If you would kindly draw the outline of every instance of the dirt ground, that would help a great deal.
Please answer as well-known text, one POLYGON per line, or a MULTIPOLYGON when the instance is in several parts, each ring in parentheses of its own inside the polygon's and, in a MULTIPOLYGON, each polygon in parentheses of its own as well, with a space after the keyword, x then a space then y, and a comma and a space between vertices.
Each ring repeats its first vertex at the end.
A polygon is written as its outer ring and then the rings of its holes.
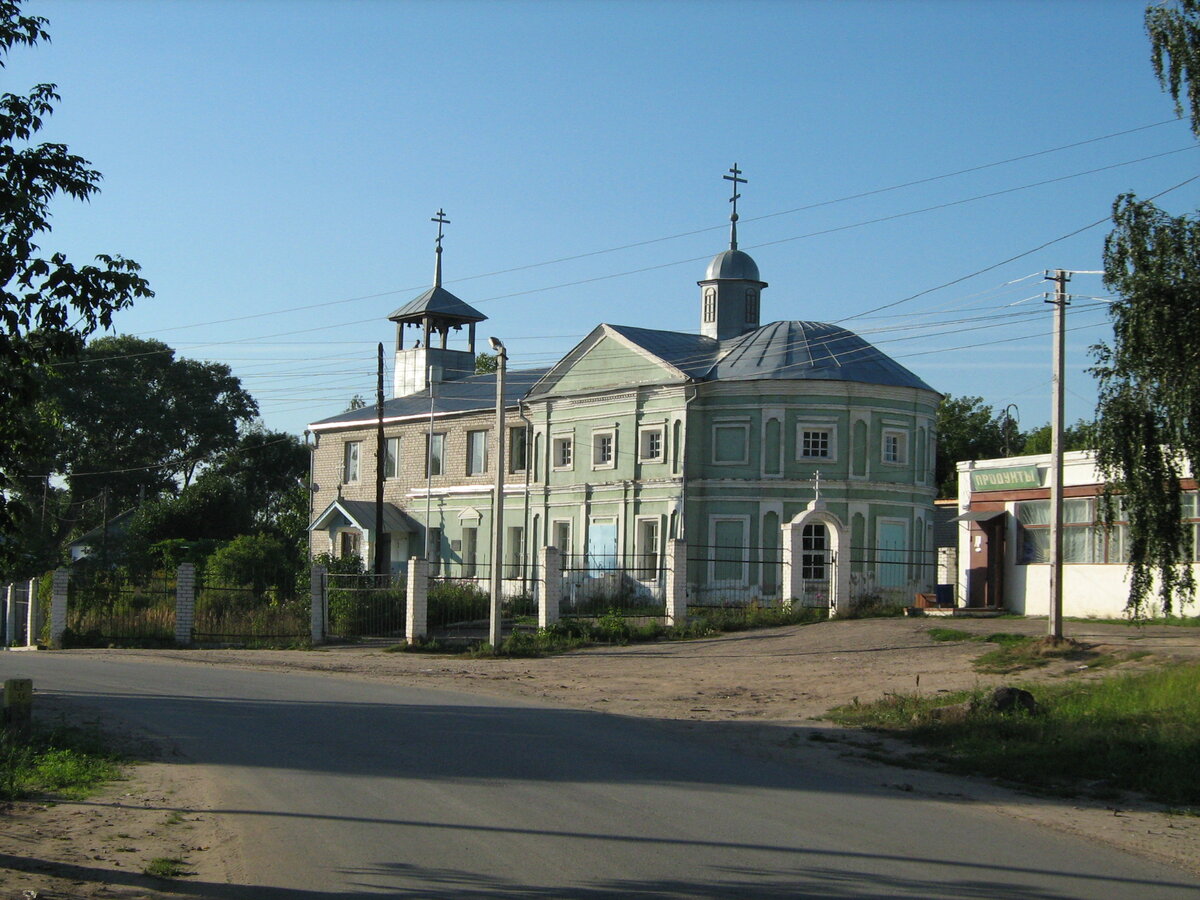
MULTIPOLYGON (((858 699, 870 701, 890 692, 930 694, 1005 683, 1104 676, 1076 663, 1062 663, 1015 676, 982 675, 972 669, 972 660, 991 646, 977 642, 934 642, 925 632, 940 625, 982 634, 1000 631, 1042 635, 1046 620, 1002 620, 907 618, 843 621, 739 633, 698 641, 603 648, 539 659, 476 659, 388 652, 381 646, 333 647, 316 651, 65 651, 179 659, 195 664, 326 672, 337 677, 380 679, 418 686, 528 699, 549 704, 655 719, 698 740, 720 741, 745 753, 792 765, 819 766, 900 790, 989 807, 1003 814, 1099 841, 1200 873, 1200 817, 1178 815, 1135 798, 1098 802, 1030 797, 983 779, 958 778, 879 763, 878 755, 904 757, 908 747, 836 727, 820 718, 831 707, 858 699)), ((0 820, 0 897, 87 898, 175 897, 170 883, 139 874, 153 857, 177 857, 207 882, 238 881, 239 849, 217 817, 206 814, 207 784, 203 768, 172 766, 169 758, 134 767, 129 777, 88 802, 14 804, 0 820)), ((1066 634, 1103 651, 1148 651, 1152 656, 1118 666, 1116 671, 1151 665, 1155 659, 1200 660, 1200 629, 1071 622, 1066 634)))

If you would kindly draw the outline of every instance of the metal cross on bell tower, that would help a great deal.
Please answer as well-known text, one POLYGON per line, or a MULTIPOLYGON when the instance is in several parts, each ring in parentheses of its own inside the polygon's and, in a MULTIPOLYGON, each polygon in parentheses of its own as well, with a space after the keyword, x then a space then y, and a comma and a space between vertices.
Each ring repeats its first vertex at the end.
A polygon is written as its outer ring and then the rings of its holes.
POLYGON ((442 280, 442 271, 441 262, 443 231, 443 225, 450 224, 450 220, 445 217, 444 210, 439 208, 438 214, 429 221, 438 223, 439 227, 435 245, 435 268, 434 287, 440 287, 442 280))
POLYGON ((728 174, 723 176, 724 180, 732 181, 732 194, 730 201, 732 205, 731 222, 731 231, 730 250, 737 250, 737 236, 736 225, 738 220, 737 207, 737 200, 742 196, 738 192, 738 185, 748 183, 746 179, 740 177, 742 173, 736 161, 728 174))

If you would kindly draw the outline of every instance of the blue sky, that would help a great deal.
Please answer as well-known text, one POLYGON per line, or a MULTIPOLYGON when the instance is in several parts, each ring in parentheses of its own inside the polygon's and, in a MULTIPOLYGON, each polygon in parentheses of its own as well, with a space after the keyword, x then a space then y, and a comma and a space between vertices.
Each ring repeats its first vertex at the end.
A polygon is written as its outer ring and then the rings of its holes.
MULTIPOLYGON (((945 393, 981 395, 998 409, 1014 402, 1027 428, 1050 417, 1050 307, 1042 301, 1043 269, 1099 270, 1105 225, 1057 240, 1107 216, 1117 193, 1157 194, 1197 174, 1196 142, 1152 77, 1140 1, 1004 2, 420 2, 56 0, 25 5, 50 20, 51 45, 14 50, 0 78, 9 92, 56 81, 63 98, 43 137, 67 143, 105 174, 101 195, 88 205, 60 203, 44 246, 79 258, 115 251, 140 261, 158 296, 117 317, 116 331, 161 339, 188 356, 227 362, 259 400, 267 427, 296 432, 373 390, 376 342, 394 339, 387 315, 431 283, 436 210, 446 213, 445 286, 490 317, 480 328, 505 340, 513 366, 548 364, 600 322, 698 331, 698 287, 707 259, 727 246, 728 168, 736 161, 745 172, 739 237, 767 280, 762 318, 844 322, 945 393)), ((1089 416, 1095 404, 1087 347, 1110 334, 1099 276, 1077 275, 1068 320, 1068 419, 1089 416)), ((1200 181, 1167 193, 1160 205, 1179 213, 1200 207, 1200 181)))

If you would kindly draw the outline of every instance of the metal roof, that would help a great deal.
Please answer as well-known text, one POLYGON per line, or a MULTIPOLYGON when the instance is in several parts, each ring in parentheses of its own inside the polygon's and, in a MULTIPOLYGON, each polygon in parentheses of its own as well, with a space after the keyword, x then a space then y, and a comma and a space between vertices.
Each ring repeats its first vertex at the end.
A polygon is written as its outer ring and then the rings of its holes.
MULTIPOLYGON (((496 377, 495 372, 439 383, 433 386, 433 405, 435 414, 447 414, 495 409, 496 377)), ((430 393, 428 388, 415 394, 384 400, 383 417, 385 421, 430 414, 430 393)), ((505 406, 512 408, 549 369, 510 370, 506 373, 505 394, 505 406)), ((349 410, 313 423, 310 427, 317 431, 339 426, 376 424, 377 418, 374 404, 359 409, 349 410)))
MULTIPOLYGON (((337 498, 311 523, 310 530, 315 530, 327 527, 330 519, 339 514, 350 524, 366 532, 374 531, 375 521, 375 501, 360 501, 337 498)), ((392 533, 405 532, 413 533, 420 530, 418 523, 402 510, 390 502, 383 502, 383 531, 392 533)))
POLYGON ((727 279, 749 280, 757 282, 761 281, 758 267, 755 261, 746 252, 735 249, 731 249, 722 252, 713 258, 708 267, 704 280, 727 279))
POLYGON ((697 335, 618 326, 609 327, 635 344, 701 381, 773 380, 813 380, 846 381, 935 391, 928 384, 857 335, 836 325, 803 321, 784 321, 770 323, 741 336, 721 341, 697 335))
POLYGON ((434 286, 387 317, 392 321, 418 321, 427 315, 437 318, 457 320, 463 322, 477 322, 487 320, 486 316, 440 286, 434 286))

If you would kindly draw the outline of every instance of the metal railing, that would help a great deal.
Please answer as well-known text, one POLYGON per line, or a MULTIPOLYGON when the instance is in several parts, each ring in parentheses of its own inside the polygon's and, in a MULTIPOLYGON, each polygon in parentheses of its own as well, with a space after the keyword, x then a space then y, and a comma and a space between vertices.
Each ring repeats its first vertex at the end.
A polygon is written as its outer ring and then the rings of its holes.
POLYGON ((332 636, 348 639, 371 637, 404 638, 406 624, 407 580, 405 575, 343 574, 330 573, 327 577, 328 632, 332 636))
POLYGON ((607 614, 662 616, 665 610, 666 569, 659 554, 641 554, 626 556, 611 554, 562 554, 562 598, 559 613, 564 616, 591 616, 607 614))

